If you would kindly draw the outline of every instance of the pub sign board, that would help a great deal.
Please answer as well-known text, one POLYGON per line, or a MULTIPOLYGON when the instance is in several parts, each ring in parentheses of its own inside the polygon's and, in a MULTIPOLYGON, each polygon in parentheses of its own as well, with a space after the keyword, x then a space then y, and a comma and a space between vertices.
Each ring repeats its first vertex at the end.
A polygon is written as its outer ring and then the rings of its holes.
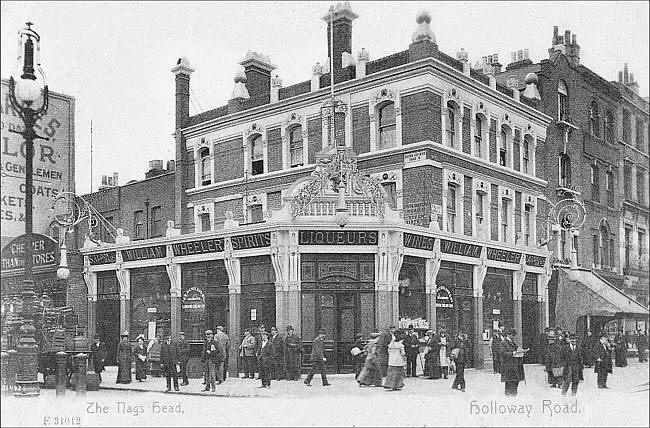
POLYGON ((87 255, 91 265, 98 265, 116 263, 116 251, 109 251, 111 252, 96 253, 87 255))
POLYGON ((526 265, 536 267, 543 267, 545 266, 546 258, 542 256, 538 256, 534 255, 526 254, 526 265))
POLYGON ((487 252, 488 260, 510 263, 514 263, 517 264, 521 262, 522 253, 514 252, 501 249, 497 249, 488 247, 487 252))
POLYGON ((201 240, 178 243, 172 244, 174 256, 184 256, 209 253, 224 252, 224 238, 213 238, 211 239, 201 240))
POLYGON ((126 250, 122 250, 122 256, 124 262, 129 262, 141 260, 146 260, 162 258, 166 257, 166 245, 159 245, 157 246, 147 247, 141 248, 137 248, 126 250))
POLYGON ((374 230, 366 231, 344 230, 301 230, 299 233, 299 245, 378 245, 378 231, 374 230))
POLYGON ((230 238, 233 250, 243 250, 257 248, 270 247, 271 243, 271 236, 270 232, 262 232, 251 234, 234 236, 230 238))
POLYGON ((25 254, 27 245, 31 245, 32 251, 32 268, 53 267, 58 264, 58 243, 53 239, 45 235, 33 233, 31 236, 31 244, 28 244, 28 238, 25 234, 18 237, 9 242, 2 250, 1 255, 1 262, 2 272, 12 272, 24 269, 25 261, 25 254))
POLYGON ((419 235, 408 233, 404 233, 403 238, 404 247, 418 249, 422 250, 433 251, 434 248, 435 238, 426 236, 419 235))
POLYGON ((444 253, 457 255, 477 258, 480 257, 482 248, 481 246, 460 242, 451 241, 443 239, 441 241, 441 251, 444 253))

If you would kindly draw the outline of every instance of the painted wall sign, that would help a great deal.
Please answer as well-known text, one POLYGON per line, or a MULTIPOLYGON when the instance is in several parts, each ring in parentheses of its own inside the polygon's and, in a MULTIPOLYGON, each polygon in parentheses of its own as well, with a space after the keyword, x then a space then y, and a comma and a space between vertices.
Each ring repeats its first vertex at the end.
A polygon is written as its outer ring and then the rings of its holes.
POLYGON ((544 267, 545 265, 546 258, 541 256, 532 255, 526 254, 526 265, 536 267, 544 267))
POLYGON ((477 258, 480 257, 482 246, 446 240, 442 239, 441 242, 441 251, 444 253, 465 256, 477 258))
POLYGON ((412 234, 408 233, 404 233, 403 238, 404 246, 410 248, 432 251, 434 247, 435 238, 426 236, 412 234))
POLYGON ((182 308, 192 310, 205 310, 205 295, 202 289, 198 287, 191 287, 183 293, 182 300, 182 308))
POLYGON ((312 230, 301 230, 299 233, 299 245, 378 245, 378 231, 365 231, 343 230, 328 230, 324 231, 312 230))
MULTIPOLYGON (((51 210, 53 198, 63 190, 75 191, 74 174, 74 98, 61 94, 49 92, 49 107, 46 115, 36 122, 35 130, 38 134, 49 138, 49 141, 39 140, 34 141, 33 178, 33 232, 46 234, 52 219, 51 210)), ((2 195, 0 209, 2 244, 25 233, 25 162, 26 144, 22 136, 9 131, 22 131, 24 127, 23 122, 9 102, 9 81, 2 78, 1 85, 1 159, 0 166, 2 195)))
POLYGON ((438 286, 436 292, 436 307, 443 308, 453 308, 453 297, 450 291, 447 287, 443 286, 438 286))
POLYGON ((504 262, 511 263, 520 263, 522 255, 522 253, 515 252, 499 249, 490 248, 488 247, 487 251, 487 255, 489 260, 504 262))
POLYGON ((122 256, 124 261, 127 262, 142 260, 148 260, 153 259, 162 258, 166 256, 166 245, 160 245, 158 246, 148 247, 142 248, 138 248, 126 250, 122 250, 122 256))
POLYGON ((231 237, 231 241, 233 250, 240 250, 265 247, 270 247, 271 241, 271 236, 270 232, 262 232, 248 235, 243 235, 235 236, 231 237))
POLYGON ((224 250, 224 238, 212 238, 214 239, 200 240, 180 243, 172 244, 174 256, 185 256, 190 255, 223 252, 224 250))
POLYGON ((46 267, 52 267, 57 265, 58 247, 58 243, 48 236, 32 233, 31 244, 28 244, 27 235, 22 235, 12 240, 2 249, 1 256, 1 267, 3 272, 23 270, 25 261, 25 252, 27 245, 31 245, 32 251, 32 263, 33 268, 46 267))
POLYGON ((116 251, 111 251, 109 252, 90 254, 88 254, 88 258, 91 265, 97 265, 115 263, 116 261, 116 251))

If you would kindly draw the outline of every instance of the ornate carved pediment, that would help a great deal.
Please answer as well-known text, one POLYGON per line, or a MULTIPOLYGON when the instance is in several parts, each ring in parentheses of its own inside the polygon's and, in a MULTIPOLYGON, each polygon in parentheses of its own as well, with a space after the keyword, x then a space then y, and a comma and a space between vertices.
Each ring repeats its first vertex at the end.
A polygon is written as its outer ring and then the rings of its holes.
POLYGON ((507 113, 505 113, 500 117, 501 123, 502 125, 506 125, 513 129, 513 124, 511 116, 507 113))
POLYGON ((395 92, 386 88, 383 88, 377 92, 372 100, 374 105, 376 105, 382 102, 386 101, 390 101, 394 102, 395 98, 395 92))
POLYGON ((248 137, 254 134, 264 134, 264 130, 261 126, 256 123, 252 123, 248 128, 246 128, 244 133, 245 137, 248 137))
POLYGON ((489 118, 489 114, 487 109, 484 103, 483 102, 479 102, 476 106, 475 109, 476 109, 475 113, 477 114, 479 113, 483 114, 486 118, 489 118))
POLYGON ((463 105, 462 104, 458 91, 454 88, 451 88, 445 95, 445 104, 450 101, 452 101, 456 103, 459 107, 463 105))
POLYGON ((288 114, 283 123, 283 124, 285 128, 289 126, 294 124, 301 125, 302 123, 302 116, 295 112, 291 112, 293 113, 288 114))

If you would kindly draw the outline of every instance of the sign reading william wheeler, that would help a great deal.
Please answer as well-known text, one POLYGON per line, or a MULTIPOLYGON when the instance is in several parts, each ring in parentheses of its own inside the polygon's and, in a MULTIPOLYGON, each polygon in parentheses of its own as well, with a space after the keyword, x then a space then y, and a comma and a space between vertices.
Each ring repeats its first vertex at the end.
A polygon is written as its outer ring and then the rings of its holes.
POLYGON ((450 241, 442 239, 441 242, 441 251, 444 253, 472 257, 476 258, 480 257, 482 247, 478 245, 469 244, 460 242, 450 241))
MULTIPOLYGON (((39 135, 49 138, 49 141, 39 139, 34 142, 33 175, 33 231, 37 233, 46 233, 52 220, 50 208, 54 197, 63 190, 74 191, 74 98, 51 92, 49 98, 49 107, 46 114, 35 123, 35 130, 39 135)), ((9 102, 9 82, 2 78, 0 103, 1 111, 1 136, 2 140, 0 145, 2 161, 0 162, 1 176, 2 200, 0 212, 2 243, 25 233, 25 186, 26 148, 23 136, 9 131, 23 132, 24 123, 9 102)))
MULTIPOLYGON (((47 267, 52 267, 57 265, 57 251, 58 243, 48 236, 37 234, 32 234, 31 244, 32 252, 32 268, 47 267)), ((28 244, 27 235, 21 235, 10 242, 2 249, 1 257, 2 272, 20 270, 24 269, 26 248, 28 244)))
POLYGON ((513 263, 520 263, 522 255, 522 253, 513 252, 505 250, 497 249, 488 247, 487 252, 488 260, 498 261, 502 262, 513 263))
POLYGON ((189 255, 222 252, 224 251, 224 238, 214 238, 205 240, 184 242, 180 243, 172 244, 174 256, 185 256, 189 255))
POLYGON ((299 233, 299 245, 378 245, 378 232, 376 231, 330 230, 323 231, 315 230, 301 230, 299 233))
POLYGON ((122 256, 124 261, 127 262, 142 260, 147 260, 151 259, 162 258, 166 256, 166 245, 155 246, 142 248, 137 248, 126 250, 122 250, 122 256))

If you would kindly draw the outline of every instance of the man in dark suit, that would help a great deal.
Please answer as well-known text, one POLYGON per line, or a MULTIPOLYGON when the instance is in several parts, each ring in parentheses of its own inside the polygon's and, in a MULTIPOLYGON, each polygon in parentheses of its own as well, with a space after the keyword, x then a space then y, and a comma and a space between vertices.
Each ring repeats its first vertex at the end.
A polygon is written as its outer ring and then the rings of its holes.
POLYGON ((184 379, 180 386, 185 386, 189 385, 187 371, 187 365, 189 358, 190 349, 190 345, 188 340, 186 340, 184 332, 180 332, 179 336, 180 338, 178 344, 179 349, 180 353, 180 375, 184 379))
POLYGON ((261 388, 270 388, 271 374, 271 370, 275 355, 273 350, 273 346, 270 340, 268 340, 268 333, 262 330, 260 333, 260 341, 257 355, 259 367, 259 376, 262 382, 261 388))
POLYGON ((304 383, 308 386, 311 386, 310 383, 315 373, 320 372, 323 386, 328 386, 330 385, 327 380, 324 364, 326 361, 324 354, 324 342, 325 332, 321 329, 313 342, 311 358, 312 360, 312 367, 304 383))
POLYGON ((207 336, 203 346, 201 361, 205 363, 204 372, 205 386, 204 391, 215 391, 216 375, 216 370, 221 360, 221 356, 219 344, 217 342, 214 338, 213 330, 206 330, 205 335, 207 336))
POLYGON ((100 383, 102 381, 101 372, 104 371, 105 361, 107 357, 107 352, 105 343, 101 341, 101 337, 99 335, 95 335, 94 339, 94 343, 91 345, 90 350, 92 354, 92 361, 95 373, 98 375, 100 383))
POLYGON ((301 339, 300 337, 294 334, 293 327, 290 325, 286 327, 287 332, 285 340, 286 362, 286 371, 288 380, 293 381, 299 380, 300 376, 300 358, 303 351, 301 339))
POLYGON ((180 365, 180 351, 177 343, 171 339, 171 335, 169 333, 165 336, 165 340, 161 346, 161 361, 166 378, 167 387, 166 392, 171 391, 171 381, 173 377, 174 389, 175 391, 179 391, 178 376, 177 365, 180 365))
MULTIPOLYGON (((503 341, 502 333, 500 329, 494 329, 491 342, 491 348, 493 359, 493 372, 496 374, 501 372, 501 368, 499 350, 500 343, 503 341)), ((502 327, 501 323, 498 327, 502 327)))
POLYGON ((452 385, 452 389, 458 389, 464 392, 466 387, 464 375, 464 370, 468 360, 469 355, 467 347, 467 342, 465 338, 465 328, 461 327, 457 336, 450 346, 451 351, 449 356, 454 360, 456 367, 456 375, 452 385))
POLYGON ((576 395, 578 389, 579 381, 583 379, 583 367, 584 363, 583 358, 583 350, 577 346, 575 333, 571 333, 569 339, 569 343, 563 346, 561 352, 561 356, 563 367, 564 382, 562 389, 562 395, 566 395, 570 384, 571 385, 572 395, 576 395))
POLYGON ((270 340, 273 350, 273 358, 271 372, 271 378, 274 380, 282 380, 285 378, 284 371, 284 355, 285 357, 284 341, 283 337, 277 331, 276 327, 271 327, 271 336, 270 340))
POLYGON ((406 357, 407 361, 406 370, 406 376, 417 377, 417 358, 419 354, 419 339, 417 334, 414 330, 413 325, 409 325, 408 332, 406 337, 403 342, 405 349, 406 357))
POLYGON ((517 334, 516 330, 510 329, 507 334, 505 339, 499 344, 499 353, 501 364, 501 381, 505 383, 505 396, 516 396, 519 382, 525 379, 523 363, 523 355, 519 355, 517 351, 519 347, 514 341, 517 334))
POLYGON ((597 375, 597 385, 599 389, 605 389, 609 387, 606 386, 608 374, 612 372, 612 360, 611 351, 608 342, 606 333, 604 331, 601 335, 600 342, 595 346, 594 353, 594 357, 596 358, 594 371, 597 375))

